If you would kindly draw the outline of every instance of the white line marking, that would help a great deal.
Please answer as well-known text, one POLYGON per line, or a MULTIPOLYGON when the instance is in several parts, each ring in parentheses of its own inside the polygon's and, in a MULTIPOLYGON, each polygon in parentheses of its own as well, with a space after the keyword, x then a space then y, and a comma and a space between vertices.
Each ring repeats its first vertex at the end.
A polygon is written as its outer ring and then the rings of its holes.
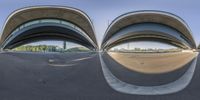
POLYGON ((79 61, 89 59, 93 57, 83 57, 85 58, 81 58, 73 60, 71 61, 79 61))
POLYGON ((50 66, 57 67, 67 67, 77 65, 75 64, 49 64, 50 66))

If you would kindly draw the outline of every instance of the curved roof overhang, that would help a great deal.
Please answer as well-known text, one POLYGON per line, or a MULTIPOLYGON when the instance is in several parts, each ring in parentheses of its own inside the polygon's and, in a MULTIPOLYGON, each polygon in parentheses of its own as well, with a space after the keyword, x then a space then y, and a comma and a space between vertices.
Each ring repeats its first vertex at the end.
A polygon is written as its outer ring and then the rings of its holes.
POLYGON ((65 40, 77 43, 82 45, 91 49, 93 49, 95 48, 87 38, 78 31, 75 30, 75 29, 68 27, 67 27, 64 25, 49 23, 45 23, 41 24, 41 23, 38 25, 36 24, 20 30, 21 31, 18 31, 10 37, 6 41, 2 46, 3 49, 11 49, 21 45, 26 44, 32 42, 44 40, 65 40))
POLYGON ((178 47, 186 49, 186 48, 190 48, 188 43, 187 40, 184 39, 182 34, 172 28, 165 25, 158 24, 154 23, 139 23, 141 24, 137 24, 131 25, 127 27, 122 29, 113 35, 103 46, 103 48, 110 48, 121 43, 129 41, 140 41, 144 40, 153 41, 157 41, 166 43, 174 45, 178 47))
POLYGON ((111 23, 106 31, 106 32, 103 39, 101 48, 104 49, 105 47, 105 46, 110 39, 111 41, 114 35, 115 37, 115 34, 127 27, 132 25, 146 23, 154 23, 167 26, 175 30, 182 35, 182 36, 187 42, 189 47, 192 48, 196 48, 196 45, 192 36, 192 32, 191 32, 189 27, 188 26, 185 22, 184 20, 183 20, 179 17, 173 14, 167 12, 157 11, 135 11, 137 12, 132 12, 124 14, 118 17, 111 23))
POLYGON ((3 28, 3 32, 1 37, 0 44, 1 44, 6 41, 6 40, 13 31, 21 25, 28 22, 39 19, 57 19, 64 20, 70 22, 74 24, 84 31, 92 41, 96 48, 98 47, 94 30, 92 23, 88 16, 83 12, 77 9, 68 7, 47 6, 38 6, 36 7, 31 7, 20 9, 12 13, 7 19, 3 28))

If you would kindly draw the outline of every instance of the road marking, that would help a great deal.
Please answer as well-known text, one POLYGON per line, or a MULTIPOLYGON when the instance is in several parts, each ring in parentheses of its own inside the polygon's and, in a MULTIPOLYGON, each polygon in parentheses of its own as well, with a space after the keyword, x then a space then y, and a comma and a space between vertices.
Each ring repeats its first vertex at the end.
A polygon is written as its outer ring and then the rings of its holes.
POLYGON ((82 57, 84 58, 80 58, 72 60, 73 61, 80 61, 92 58, 93 57, 82 57))
POLYGON ((77 65, 75 64, 49 64, 50 66, 57 67, 67 67, 77 65))
MULTIPOLYGON (((143 95, 161 95, 175 93, 182 90, 188 86, 188 85, 191 81, 195 71, 197 59, 197 57, 195 57, 188 69, 180 78, 175 81, 171 82, 167 84, 156 86, 140 86, 132 84, 127 83, 120 80, 112 74, 108 68, 103 60, 102 55, 102 53, 99 53, 100 62, 101 64, 103 73, 106 80, 110 87, 119 92, 128 94, 143 95)), ((198 53, 197 54, 198 56, 198 53)))
POLYGON ((77 65, 77 62, 80 61, 89 59, 93 58, 96 54, 94 54, 88 57, 85 57, 76 59, 63 63, 55 63, 58 61, 56 60, 60 61, 57 59, 49 59, 48 61, 50 66, 59 67, 65 67, 77 65))

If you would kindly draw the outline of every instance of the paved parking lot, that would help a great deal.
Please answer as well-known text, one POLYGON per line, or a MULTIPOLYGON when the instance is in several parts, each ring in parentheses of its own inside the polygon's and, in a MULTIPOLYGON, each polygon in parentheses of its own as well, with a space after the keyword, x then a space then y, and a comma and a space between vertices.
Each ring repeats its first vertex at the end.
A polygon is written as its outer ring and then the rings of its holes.
MULTIPOLYGON (((0 53, 0 96, 1 100, 123 100, 170 100, 199 100, 200 96, 200 79, 200 58, 198 59, 196 68, 194 76, 190 84, 183 90, 179 92, 171 94, 165 95, 156 95, 152 96, 144 95, 133 95, 125 94, 117 92, 110 87, 107 83, 102 72, 102 68, 100 63, 99 58, 97 53, 71 53, 61 54, 55 53, 51 54, 35 53, 16 53, 9 52, 5 53, 0 53)), ((117 62, 112 62, 112 60, 109 60, 109 64, 114 64, 117 62)))

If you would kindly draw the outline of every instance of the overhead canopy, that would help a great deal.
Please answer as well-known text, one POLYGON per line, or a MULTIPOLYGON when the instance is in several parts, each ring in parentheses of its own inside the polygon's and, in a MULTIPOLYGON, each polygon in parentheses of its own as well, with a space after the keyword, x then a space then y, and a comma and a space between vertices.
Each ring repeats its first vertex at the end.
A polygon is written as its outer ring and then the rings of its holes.
POLYGON ((1 45, 4 44, 8 37, 15 32, 17 28, 18 28, 24 24, 35 20, 46 19, 55 19, 62 20, 63 23, 65 21, 70 23, 77 27, 78 27, 78 29, 76 28, 74 29, 81 30, 80 32, 82 33, 84 32, 87 36, 91 43, 94 47, 97 47, 97 43, 95 35, 93 26, 91 21, 87 15, 81 11, 77 9, 66 7, 47 6, 39 6, 35 7, 32 7, 20 9, 12 13, 8 18, 4 26, 3 31, 0 42, 1 45))
POLYGON ((112 47, 121 43, 127 42, 130 41, 156 41, 165 43, 174 45, 178 47, 186 49, 190 47, 188 43, 185 39, 181 38, 183 37, 180 32, 177 31, 172 28, 165 25, 158 24, 154 23, 139 23, 141 24, 137 24, 131 25, 127 27, 122 29, 116 33, 105 43, 103 48, 112 48, 112 47))
POLYGON ((136 12, 132 12, 124 14, 116 18, 109 26, 104 36, 102 43, 102 48, 104 48, 106 44, 115 34, 124 29, 130 26, 138 24, 147 23, 153 23, 157 24, 164 25, 171 28, 172 29, 178 32, 182 38, 183 39, 186 41, 187 41, 189 47, 193 48, 197 48, 196 47, 194 40, 192 36, 192 34, 188 26, 181 18, 177 16, 167 12, 157 11, 138 11, 136 12))

